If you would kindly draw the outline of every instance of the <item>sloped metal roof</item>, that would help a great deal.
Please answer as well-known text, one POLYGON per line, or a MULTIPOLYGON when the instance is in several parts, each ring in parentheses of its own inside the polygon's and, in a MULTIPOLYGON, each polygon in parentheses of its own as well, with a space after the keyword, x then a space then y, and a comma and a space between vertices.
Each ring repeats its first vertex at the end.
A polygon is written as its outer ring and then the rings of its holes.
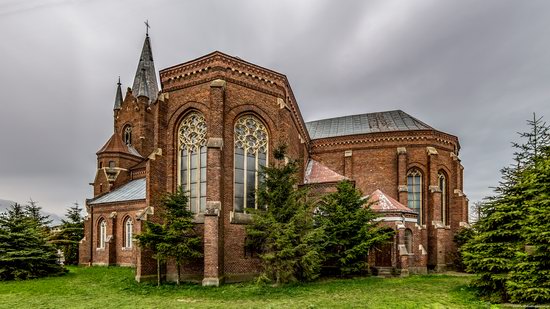
POLYGON ((118 202, 137 200, 141 200, 146 198, 146 178, 141 178, 139 179, 133 180, 114 190, 89 202, 89 205, 118 202))
POLYGON ((363 197, 373 203, 370 207, 373 211, 378 212, 397 212, 412 213, 416 213, 415 211, 402 204, 393 198, 385 194, 381 190, 377 189, 377 190, 373 192, 370 196, 363 197))
POLYGON ((145 39, 140 58, 136 72, 133 84, 132 90, 135 97, 144 96, 149 98, 150 102, 154 102, 157 98, 157 95, 159 90, 157 81, 156 72, 154 65, 153 57, 150 40, 148 34, 145 39))
POLYGON ((341 175, 322 164, 314 160, 309 160, 305 173, 304 178, 304 184, 324 183, 329 182, 335 182, 350 179, 342 175, 341 175))
POLYGON ((315 139, 340 136, 381 132, 403 131, 414 130, 424 130, 433 128, 408 114, 400 110, 353 115, 307 122, 306 126, 311 139, 315 139))

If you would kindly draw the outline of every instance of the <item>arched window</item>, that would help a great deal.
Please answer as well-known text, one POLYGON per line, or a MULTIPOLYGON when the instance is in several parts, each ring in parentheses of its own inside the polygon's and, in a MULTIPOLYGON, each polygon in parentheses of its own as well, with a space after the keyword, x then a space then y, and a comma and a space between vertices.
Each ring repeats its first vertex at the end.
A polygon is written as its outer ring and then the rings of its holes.
POLYGON ((411 230, 410 229, 406 229, 404 233, 404 242, 406 249, 409 254, 412 254, 413 252, 413 234, 411 230))
POLYGON ((442 222, 446 225, 448 225, 449 216, 448 215, 448 205, 447 200, 448 196, 447 191, 447 182, 445 174, 443 172, 439 172, 438 175, 439 184, 439 188, 441 192, 441 206, 440 204, 441 216, 442 222))
POLYGON ((407 175, 408 197, 408 207, 415 211, 419 214, 418 221, 421 225, 423 223, 422 206, 422 175, 420 171, 416 168, 410 170, 407 175))
POLYGON ((256 201, 256 191, 261 180, 259 175, 260 167, 267 165, 268 143, 268 134, 265 125, 255 117, 251 115, 247 115, 238 119, 235 125, 234 158, 234 212, 243 212, 248 208, 258 208, 256 201))
POLYGON ((133 232, 133 222, 131 218, 129 217, 125 219, 124 226, 124 236, 123 247, 128 248, 132 248, 133 232))
POLYGON ((130 125, 126 125, 123 130, 123 140, 126 145, 132 145, 132 126, 130 125))
POLYGON ((182 189, 188 193, 190 209, 193 213, 200 213, 205 211, 206 207, 206 172, 207 156, 206 137, 207 127, 205 117, 201 114, 197 112, 192 112, 183 119, 178 130, 178 147, 179 151, 178 156, 178 163, 179 167, 178 182, 182 189))
POLYGON ((99 232, 98 237, 98 248, 105 248, 106 236, 107 230, 106 232, 107 226, 106 221, 103 219, 101 219, 98 225, 99 228, 98 229, 99 232))

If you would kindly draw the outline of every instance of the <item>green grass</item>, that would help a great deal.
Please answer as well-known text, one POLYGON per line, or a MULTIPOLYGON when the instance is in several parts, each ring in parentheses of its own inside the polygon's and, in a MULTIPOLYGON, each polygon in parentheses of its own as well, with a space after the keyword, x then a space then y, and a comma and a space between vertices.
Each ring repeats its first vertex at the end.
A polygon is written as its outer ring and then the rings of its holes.
POLYGON ((136 283, 133 279, 133 270, 128 268, 108 267, 100 267, 84 268, 70 267, 70 272, 66 276, 15 282, 0 282, 0 308, 190 308, 374 308, 490 308, 490 304, 478 300, 467 286, 470 277, 448 276, 444 275, 414 276, 407 278, 380 279, 374 277, 350 279, 329 279, 307 284, 294 284, 281 287, 259 286, 252 283, 238 284, 228 284, 218 288, 187 284, 180 286, 169 284, 159 288, 153 285, 136 283))

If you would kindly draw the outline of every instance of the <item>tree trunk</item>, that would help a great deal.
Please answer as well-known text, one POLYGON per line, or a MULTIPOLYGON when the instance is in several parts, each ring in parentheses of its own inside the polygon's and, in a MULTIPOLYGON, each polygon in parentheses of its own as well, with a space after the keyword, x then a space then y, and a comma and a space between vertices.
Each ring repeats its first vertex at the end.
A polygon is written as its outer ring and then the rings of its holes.
POLYGON ((161 282, 160 267, 160 258, 158 258, 157 261, 157 286, 160 286, 161 282))
POLYGON ((177 282, 176 280, 177 285, 180 285, 180 262, 178 261, 176 261, 177 273, 177 282))

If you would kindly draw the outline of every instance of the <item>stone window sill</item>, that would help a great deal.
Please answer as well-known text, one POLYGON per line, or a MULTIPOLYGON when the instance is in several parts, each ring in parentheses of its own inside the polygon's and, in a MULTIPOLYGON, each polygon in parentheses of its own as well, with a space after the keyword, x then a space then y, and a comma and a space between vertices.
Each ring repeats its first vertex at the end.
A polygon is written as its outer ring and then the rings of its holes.
POLYGON ((200 214, 195 214, 193 219, 193 223, 200 224, 204 224, 204 213, 198 213, 200 214))
POLYGON ((232 210, 230 213, 230 223, 235 224, 248 224, 252 223, 252 215, 247 213, 233 212, 232 210))

